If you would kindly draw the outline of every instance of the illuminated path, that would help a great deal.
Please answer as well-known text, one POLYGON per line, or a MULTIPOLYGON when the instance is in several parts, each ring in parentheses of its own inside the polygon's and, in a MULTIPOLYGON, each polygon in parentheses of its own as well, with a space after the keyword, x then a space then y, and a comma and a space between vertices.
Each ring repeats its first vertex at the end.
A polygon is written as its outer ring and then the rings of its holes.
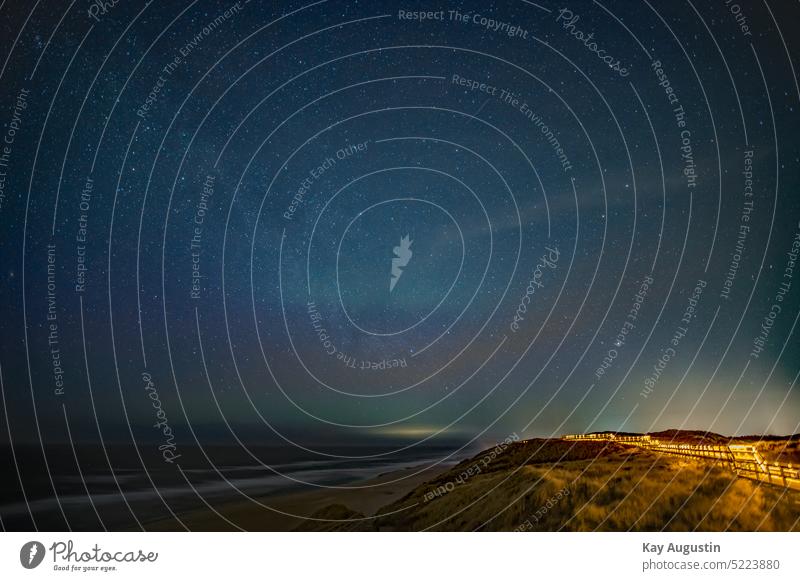
POLYGON ((619 436, 613 433, 598 433, 594 434, 573 434, 561 436, 566 440, 593 441, 600 440, 613 441, 621 444, 635 446, 653 451, 692 458, 716 461, 736 472, 740 476, 779 486, 800 490, 800 467, 796 467, 791 464, 771 463, 766 462, 754 445, 740 444, 716 445, 675 444, 653 439, 648 435, 642 436, 619 436))

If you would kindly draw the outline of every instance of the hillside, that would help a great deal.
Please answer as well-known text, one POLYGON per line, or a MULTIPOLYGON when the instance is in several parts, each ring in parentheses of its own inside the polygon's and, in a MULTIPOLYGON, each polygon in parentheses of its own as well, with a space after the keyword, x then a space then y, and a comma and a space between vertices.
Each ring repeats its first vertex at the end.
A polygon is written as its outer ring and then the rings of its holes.
MULTIPOLYGON (((739 478, 732 472, 709 463, 656 454, 610 442, 573 442, 537 439, 511 444, 501 452, 486 451, 418 487, 404 497, 380 509, 373 519, 342 507, 327 507, 312 516, 339 522, 307 521, 298 530, 535 530, 544 531, 697 530, 710 531, 733 530, 800 530, 800 493, 739 478)), ((691 438, 697 435, 674 433, 679 437, 691 438)))

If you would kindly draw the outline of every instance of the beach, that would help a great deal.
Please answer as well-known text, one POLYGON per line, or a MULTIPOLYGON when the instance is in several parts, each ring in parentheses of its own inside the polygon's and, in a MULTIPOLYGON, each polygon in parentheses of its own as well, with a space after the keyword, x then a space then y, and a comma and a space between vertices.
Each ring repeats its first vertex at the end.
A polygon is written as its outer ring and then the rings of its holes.
MULTIPOLYGON (((321 487, 315 490, 253 497, 256 502, 243 498, 219 504, 215 507, 188 511, 177 515, 182 523, 191 531, 247 530, 252 531, 289 531, 308 522, 308 518, 316 512, 331 505, 342 505, 369 518, 381 508, 399 500, 420 485, 435 478, 451 468, 453 464, 441 464, 433 467, 422 465, 391 471, 373 478, 356 481, 342 487, 321 487)), ((144 524, 146 530, 159 531, 183 530, 181 524, 173 519, 162 519, 144 524)))

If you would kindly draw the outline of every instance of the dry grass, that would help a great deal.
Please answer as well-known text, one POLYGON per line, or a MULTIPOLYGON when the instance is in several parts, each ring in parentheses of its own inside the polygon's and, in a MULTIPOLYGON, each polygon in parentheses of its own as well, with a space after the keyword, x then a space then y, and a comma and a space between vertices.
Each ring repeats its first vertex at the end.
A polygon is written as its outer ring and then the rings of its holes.
POLYGON ((765 440, 756 442, 756 446, 762 456, 769 462, 777 462, 796 466, 800 465, 800 439, 794 438, 790 440, 765 440))
POLYGON ((516 443, 477 474, 454 483, 465 469, 481 457, 465 462, 381 510, 377 519, 335 525, 332 530, 513 530, 522 526, 525 530, 610 531, 638 530, 765 531, 800 530, 800 493, 740 478, 728 470, 714 465, 601 442, 581 442, 576 445, 557 440, 516 443), (446 493, 440 488, 451 481, 446 493), (441 493, 433 497, 432 492, 438 489, 441 493))

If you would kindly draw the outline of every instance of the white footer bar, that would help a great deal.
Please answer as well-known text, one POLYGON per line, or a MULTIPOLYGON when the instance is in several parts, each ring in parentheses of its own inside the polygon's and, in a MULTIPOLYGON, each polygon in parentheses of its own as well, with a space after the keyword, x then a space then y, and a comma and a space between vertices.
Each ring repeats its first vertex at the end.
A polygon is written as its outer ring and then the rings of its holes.
POLYGON ((4 533, 0 535, 0 579, 68 579, 204 579, 225 577, 225 581, 247 579, 404 580, 452 579, 498 581, 502 579, 639 579, 800 579, 800 554, 795 533, 336 533, 4 533))

